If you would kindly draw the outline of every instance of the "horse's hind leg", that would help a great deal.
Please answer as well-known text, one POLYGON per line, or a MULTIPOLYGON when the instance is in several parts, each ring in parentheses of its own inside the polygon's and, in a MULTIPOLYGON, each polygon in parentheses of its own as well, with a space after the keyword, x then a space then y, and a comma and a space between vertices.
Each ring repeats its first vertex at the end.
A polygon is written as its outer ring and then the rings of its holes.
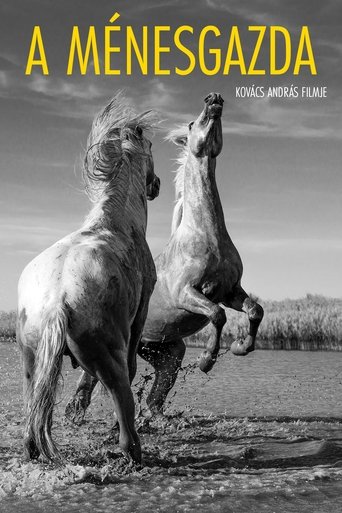
POLYGON ((149 344, 140 343, 138 350, 139 355, 154 367, 155 371, 155 379, 149 395, 147 399, 147 404, 152 415, 161 413, 167 396, 174 385, 184 357, 186 347, 182 339, 179 338, 167 343, 147 343, 149 344))
MULTIPOLYGON (((78 383, 76 391, 74 395, 68 402, 65 409, 65 415, 70 421, 76 424, 81 424, 84 418, 87 409, 91 402, 91 397, 94 389, 98 381, 98 379, 83 371, 80 379, 78 383)), ((132 325, 131 330, 128 357, 128 366, 130 383, 132 383, 136 373, 137 364, 136 363, 136 358, 137 346, 141 337, 143 326, 146 318, 148 305, 148 300, 141 301, 141 305, 137 312, 136 317, 132 325)), ((116 426, 117 420, 114 414, 114 427, 116 426)))
POLYGON ((127 342, 121 333, 118 331, 107 336, 103 333, 99 333, 94 341, 91 337, 89 340, 84 339, 81 343, 76 343, 69 339, 70 348, 80 364, 85 369, 102 383, 112 397, 114 404, 114 410, 117 416, 120 431, 119 440, 119 444, 124 454, 131 458, 136 462, 140 463, 141 459, 141 451, 140 442, 135 427, 135 408, 133 396, 130 385, 127 361, 127 342), (93 348, 96 344, 96 358, 94 358, 94 353, 93 348))
POLYGON ((248 315, 249 323, 249 331, 246 338, 234 341, 230 349, 233 354, 244 356, 255 349, 255 342, 258 329, 263 317, 263 309, 257 302, 250 298, 246 292, 241 287, 237 287, 233 296, 225 305, 238 311, 243 311, 248 315))
MULTIPOLYGON (((25 416, 27 417, 29 411, 30 405, 30 398, 32 394, 32 389, 34 384, 33 380, 34 376, 35 354, 32 348, 26 345, 21 344, 20 339, 18 342, 21 348, 22 352, 23 374, 23 388, 24 406, 25 416)), ((24 434, 24 456, 26 460, 35 459, 39 457, 39 452, 37 448, 36 443, 29 429, 26 426, 24 434)))
POLYGON ((111 358, 104 368, 99 368, 97 374, 102 383, 110 393, 113 399, 115 412, 118 420, 120 432, 119 437, 119 444, 123 452, 137 463, 141 463, 141 448, 139 438, 135 429, 135 407, 133 395, 131 390, 126 361, 118 361, 118 359, 111 358))
POLYGON ((29 406, 28 404, 31 391, 33 384, 33 379, 35 359, 35 355, 33 350, 28 346, 22 346, 22 353, 23 375, 23 389, 24 407, 26 412, 29 406))
POLYGON ((76 391, 74 395, 68 402, 65 409, 65 414, 68 419, 72 422, 76 424, 81 424, 84 418, 87 409, 90 404, 91 400, 91 396, 94 389, 98 381, 98 379, 83 371, 80 379, 78 383, 76 391))

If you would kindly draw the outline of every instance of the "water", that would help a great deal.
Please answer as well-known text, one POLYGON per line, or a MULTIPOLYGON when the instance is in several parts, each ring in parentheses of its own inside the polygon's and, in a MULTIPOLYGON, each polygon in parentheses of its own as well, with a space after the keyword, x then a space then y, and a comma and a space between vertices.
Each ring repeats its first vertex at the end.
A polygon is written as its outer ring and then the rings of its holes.
MULTIPOLYGON (((22 418, 21 397, 21 371, 17 348, 11 344, 0 344, 0 433, 0 510, 7 513, 40 511, 91 512, 104 512, 109 509, 118 512, 144 511, 181 512, 201 510, 207 512, 323 512, 336 513, 342 511, 342 435, 341 431, 342 353, 281 351, 258 351, 245 358, 234 357, 228 353, 221 357, 209 377, 196 370, 187 374, 181 373, 175 394, 168 406, 169 419, 140 427, 145 466, 141 469, 128 469, 122 458, 113 455, 113 439, 108 437, 112 420, 110 399, 97 390, 83 425, 73 426, 63 420, 64 407, 73 390, 79 373, 72 370, 67 360, 64 370, 64 386, 59 405, 56 409, 54 437, 60 444, 66 463, 61 467, 39 463, 22 463, 21 456, 22 418)), ((195 361, 199 350, 188 349, 185 364, 195 361)), ((140 360, 138 376, 151 371, 140 360)))
MULTIPOLYGON (((331 352, 281 351, 265 351, 259 350, 246 357, 236 357, 228 353, 221 358, 208 376, 199 372, 193 373, 187 378, 185 387, 176 394, 174 404, 180 409, 183 403, 215 413, 226 413, 233 416, 285 416, 302 417, 307 416, 342 417, 342 354, 331 352)), ((188 349, 185 363, 196 360, 199 349, 188 349)))

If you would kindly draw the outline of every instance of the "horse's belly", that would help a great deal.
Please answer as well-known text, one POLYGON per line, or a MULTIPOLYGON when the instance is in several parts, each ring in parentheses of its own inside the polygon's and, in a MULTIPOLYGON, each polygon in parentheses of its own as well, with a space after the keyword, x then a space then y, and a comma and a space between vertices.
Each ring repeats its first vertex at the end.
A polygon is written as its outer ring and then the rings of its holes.
POLYGON ((206 316, 195 314, 182 309, 176 308, 170 305, 166 305, 160 304, 150 306, 147 318, 144 327, 142 339, 145 341, 152 341, 156 342, 160 341, 165 342, 180 338, 186 337, 200 330, 209 322, 206 316))

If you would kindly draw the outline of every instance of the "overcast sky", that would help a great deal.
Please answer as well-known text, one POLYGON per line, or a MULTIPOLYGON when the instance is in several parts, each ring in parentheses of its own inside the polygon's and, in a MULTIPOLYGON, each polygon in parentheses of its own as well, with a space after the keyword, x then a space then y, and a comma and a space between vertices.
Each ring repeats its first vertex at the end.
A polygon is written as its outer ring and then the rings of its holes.
MULTIPOLYGON (((341 34, 342 4, 339 0, 312 1, 242 0, 152 0, 111 2, 107 0, 87 1, 16 0, 1 3, 0 88, 0 164, 1 184, 0 207, 0 309, 14 308, 16 303, 16 286, 21 271, 32 258, 49 245, 80 226, 90 204, 82 190, 79 163, 93 116, 118 89, 125 88, 128 100, 140 110, 155 108, 161 112, 165 128, 153 138, 153 147, 156 171, 162 182, 161 196, 149 205, 148 239, 154 256, 161 251, 169 236, 174 197, 173 181, 177 148, 163 141, 166 129, 191 120, 200 113, 205 95, 211 91, 220 92, 225 101, 223 114, 224 146, 217 164, 217 178, 228 230, 240 252, 244 265, 243 287, 265 299, 304 296, 307 292, 342 297, 342 200, 342 178, 341 161, 342 127, 341 76, 342 38, 341 34), (318 73, 313 78, 304 67, 299 76, 292 76, 293 62, 287 75, 243 77, 236 69, 227 76, 206 77, 197 70, 190 76, 154 76, 152 67, 149 76, 142 76, 135 66, 133 76, 95 76, 91 69, 85 77, 77 73, 67 77, 66 70, 72 27, 78 24, 83 33, 89 25, 95 25, 99 38, 99 48, 102 53, 103 28, 115 11, 120 13, 121 26, 131 25, 139 31, 140 25, 193 25, 196 33, 205 25, 217 25, 222 32, 221 47, 227 46, 231 25, 239 25, 246 58, 251 55, 253 38, 247 31, 248 25, 281 25, 287 27, 296 49, 301 25, 308 24, 318 73), (324 99, 304 99, 236 98, 235 87, 253 84, 267 86, 327 86, 328 97, 324 99), (38 67, 30 76, 25 76, 26 61, 34 25, 41 25, 50 74, 44 77, 38 67)), ((185 66, 186 61, 174 50, 162 59, 164 67, 185 66)), ((268 49, 266 40, 260 58, 260 67, 267 65, 268 49)), ((185 38, 192 49, 196 50, 196 37, 185 38)), ((214 37, 209 42, 216 46, 214 37)))

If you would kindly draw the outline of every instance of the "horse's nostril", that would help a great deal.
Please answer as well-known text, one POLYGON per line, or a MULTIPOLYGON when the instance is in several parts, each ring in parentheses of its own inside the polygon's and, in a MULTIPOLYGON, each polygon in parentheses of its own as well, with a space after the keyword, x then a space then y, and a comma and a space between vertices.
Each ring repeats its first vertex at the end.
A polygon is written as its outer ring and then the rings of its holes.
POLYGON ((223 105, 224 100, 223 100, 222 96, 218 93, 214 93, 213 96, 213 101, 212 103, 214 104, 223 105))

